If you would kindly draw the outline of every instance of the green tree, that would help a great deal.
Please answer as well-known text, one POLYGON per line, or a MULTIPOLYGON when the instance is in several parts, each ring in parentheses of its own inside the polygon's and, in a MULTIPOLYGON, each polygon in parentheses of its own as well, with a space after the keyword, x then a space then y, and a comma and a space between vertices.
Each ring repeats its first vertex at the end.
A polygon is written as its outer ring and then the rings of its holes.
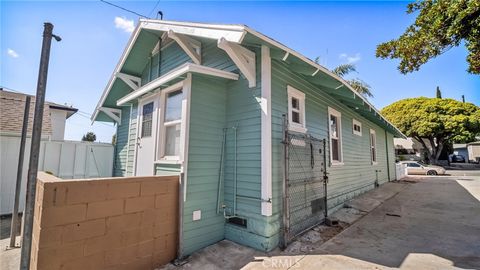
MULTIPOLYGON (((373 97, 373 94, 371 93, 371 89, 370 85, 369 85, 360 79, 358 78, 354 78, 352 79, 346 79, 346 82, 361 95, 369 97, 373 97)), ((342 64, 333 69, 332 72, 337 75, 343 78, 352 72, 357 72, 354 64, 342 64)))
POLYGON ((85 141, 92 142, 96 141, 96 137, 95 133, 91 132, 87 132, 84 136, 83 134, 82 141, 85 141))
POLYGON ((419 141, 427 152, 430 163, 436 164, 444 146, 450 143, 463 143, 473 141, 476 136, 480 134, 480 108, 471 103, 464 103, 451 99, 444 99, 419 97, 420 98, 411 98, 398 101, 382 109, 382 113, 386 118, 400 129, 406 136, 411 137, 419 141), (428 146, 425 141, 429 142, 428 146))
POLYGON ((436 91, 436 98, 440 98, 441 100, 442 96, 441 91, 439 87, 440 86, 437 86, 436 91))
POLYGON ((398 38, 381 44, 377 46, 376 56, 381 58, 400 59, 400 63, 398 67, 401 73, 405 74, 410 72, 419 70, 420 66, 424 64, 431 59, 442 54, 452 48, 464 43, 469 53, 466 60, 469 64, 468 72, 475 74, 480 74, 480 0, 422 0, 408 4, 407 14, 417 13, 418 15, 414 23, 408 27, 404 33, 398 38))

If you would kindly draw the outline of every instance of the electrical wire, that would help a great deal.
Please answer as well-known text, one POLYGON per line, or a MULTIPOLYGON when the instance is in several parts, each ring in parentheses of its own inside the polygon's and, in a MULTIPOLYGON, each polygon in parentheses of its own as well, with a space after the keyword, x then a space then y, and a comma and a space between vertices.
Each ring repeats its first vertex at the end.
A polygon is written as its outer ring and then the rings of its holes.
POLYGON ((152 14, 156 8, 157 8, 160 1, 161 0, 158 0, 154 7, 150 12, 150 13, 147 15, 152 16, 152 14))
POLYGON ((144 18, 151 19, 148 17, 143 15, 136 12, 122 7, 112 3, 104 0, 99 0, 102 2, 107 4, 118 8, 131 13, 141 17, 144 18))

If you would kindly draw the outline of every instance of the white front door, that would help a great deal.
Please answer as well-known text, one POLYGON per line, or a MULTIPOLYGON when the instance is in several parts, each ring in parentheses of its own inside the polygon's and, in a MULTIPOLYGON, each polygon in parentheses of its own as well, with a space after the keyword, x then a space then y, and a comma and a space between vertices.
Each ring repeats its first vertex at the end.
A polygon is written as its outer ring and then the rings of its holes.
POLYGON ((156 96, 142 100, 139 104, 139 113, 137 135, 136 164, 136 176, 148 176, 154 175, 154 164, 156 144, 158 105, 158 97, 156 96))

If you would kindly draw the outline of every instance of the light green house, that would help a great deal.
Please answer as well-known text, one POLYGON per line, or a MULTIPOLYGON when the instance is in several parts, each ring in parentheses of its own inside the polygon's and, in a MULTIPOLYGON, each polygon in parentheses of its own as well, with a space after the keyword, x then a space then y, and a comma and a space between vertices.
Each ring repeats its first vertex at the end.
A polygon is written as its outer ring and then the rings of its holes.
POLYGON ((394 137, 403 137, 400 131, 390 123, 364 98, 353 90, 346 82, 323 67, 276 41, 243 25, 225 25, 178 22, 146 19, 140 20, 96 108, 92 120, 117 123, 117 136, 114 172, 116 176, 180 174, 184 193, 180 230, 180 257, 223 239, 227 239, 262 250, 268 251, 288 241, 313 224, 299 224, 310 217, 317 223, 322 221, 326 210, 336 210, 347 200, 382 183, 395 179, 394 137), (325 190, 323 174, 326 170, 329 180, 325 190), (301 180, 300 188, 295 190, 294 177, 301 180))

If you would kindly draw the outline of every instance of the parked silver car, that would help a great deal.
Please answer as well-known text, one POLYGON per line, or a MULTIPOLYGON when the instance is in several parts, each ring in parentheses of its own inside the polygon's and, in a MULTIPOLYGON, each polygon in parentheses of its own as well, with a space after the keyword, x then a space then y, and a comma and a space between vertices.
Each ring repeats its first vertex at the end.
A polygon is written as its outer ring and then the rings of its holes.
POLYGON ((407 174, 412 175, 441 175, 445 174, 446 170, 443 167, 432 165, 423 164, 423 163, 415 161, 403 161, 399 163, 406 164, 406 166, 407 174))

